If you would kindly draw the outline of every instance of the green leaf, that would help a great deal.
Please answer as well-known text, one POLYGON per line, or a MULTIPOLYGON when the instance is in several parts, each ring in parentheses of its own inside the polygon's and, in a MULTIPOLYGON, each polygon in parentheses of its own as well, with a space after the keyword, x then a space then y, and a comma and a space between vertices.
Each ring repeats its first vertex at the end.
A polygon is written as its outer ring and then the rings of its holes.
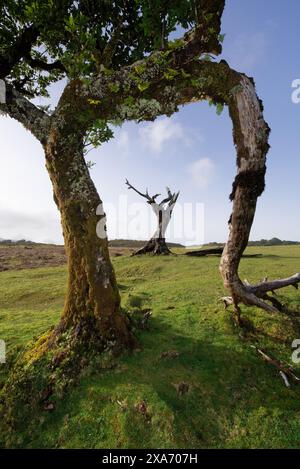
POLYGON ((216 112, 219 117, 222 113, 224 108, 224 105, 221 103, 217 103, 216 106, 216 112))

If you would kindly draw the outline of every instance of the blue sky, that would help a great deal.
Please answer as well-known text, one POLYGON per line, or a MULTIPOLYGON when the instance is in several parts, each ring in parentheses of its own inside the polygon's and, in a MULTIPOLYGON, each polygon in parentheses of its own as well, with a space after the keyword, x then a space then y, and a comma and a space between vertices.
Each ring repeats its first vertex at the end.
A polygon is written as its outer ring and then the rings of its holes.
MULTIPOLYGON (((170 119, 165 117, 160 118, 154 123, 126 123, 115 131, 115 139, 88 154, 88 158, 97 164, 92 168, 91 174, 102 199, 107 213, 110 238, 136 234, 135 238, 147 238, 155 224, 148 204, 136 205, 142 201, 137 194, 126 189, 125 178, 140 189, 155 193, 163 191, 166 185, 181 192, 168 235, 169 239, 190 244, 196 242, 225 241, 227 236, 227 222, 232 207, 228 197, 235 174, 235 152, 232 140, 231 122, 225 108, 221 116, 217 116, 215 110, 206 103, 199 103, 186 106, 170 119), (181 233, 182 213, 188 226, 187 233, 181 233), (196 203, 199 210, 196 221, 196 203), (190 232, 193 226, 197 233, 190 232)), ((300 77, 299 45, 300 39, 299 25, 300 5, 299 0, 227 0, 221 31, 226 34, 223 46, 223 56, 232 67, 254 77, 259 95, 264 101, 265 117, 272 129, 267 167, 266 190, 259 200, 256 217, 252 228, 251 239, 269 238, 275 236, 285 239, 300 240, 300 223, 298 198, 300 181, 300 162, 298 144, 300 106, 291 102, 292 81, 300 77)), ((45 242, 62 242, 59 216, 52 198, 52 189, 45 167, 42 149, 38 142, 17 123, 1 116, 0 127, 0 238, 24 238, 45 242)), ((53 99, 57 98, 59 87, 53 88, 53 99)))

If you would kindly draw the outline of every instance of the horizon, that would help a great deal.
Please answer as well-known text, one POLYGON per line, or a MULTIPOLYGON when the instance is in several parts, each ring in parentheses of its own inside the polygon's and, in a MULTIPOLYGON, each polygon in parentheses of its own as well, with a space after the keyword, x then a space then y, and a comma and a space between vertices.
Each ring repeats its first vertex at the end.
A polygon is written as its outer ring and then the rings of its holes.
MULTIPOLYGON (((25 242, 23 243, 42 244, 49 245, 64 246, 64 243, 58 243, 49 241, 48 243, 38 242, 26 238, 12 239, 8 239, 0 237, 0 243, 7 242, 18 243, 25 242)), ((300 244, 300 240, 285 239, 281 239, 276 237, 273 237, 269 239, 263 239, 265 238, 255 240, 249 239, 248 243, 258 243, 264 241, 269 242, 273 240, 277 240, 283 243, 296 244, 300 244)), ((188 248, 197 247, 201 247, 205 245, 216 244, 226 244, 226 241, 208 241, 201 245, 193 244, 189 245, 185 245, 181 243, 177 243, 172 241, 166 240, 167 244, 181 244, 183 247, 188 248)), ((116 241, 133 242, 138 242, 140 243, 147 242, 147 239, 134 239, 112 238, 108 238, 108 242, 116 241)))

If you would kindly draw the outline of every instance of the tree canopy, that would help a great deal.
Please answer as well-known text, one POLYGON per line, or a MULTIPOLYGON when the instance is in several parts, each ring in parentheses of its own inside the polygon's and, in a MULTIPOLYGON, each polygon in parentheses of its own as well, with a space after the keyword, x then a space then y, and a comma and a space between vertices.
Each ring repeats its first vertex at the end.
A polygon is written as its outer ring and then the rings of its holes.
MULTIPOLYGON (((141 0, 103 0, 96 2, 89 0, 72 1, 66 0, 58 1, 50 0, 32 1, 32 0, 0 2, 0 78, 5 79, 12 102, 17 91, 28 98, 40 96, 47 97, 50 84, 66 78, 70 83, 76 83, 77 94, 74 115, 80 116, 79 125, 85 128, 85 145, 94 147, 111 138, 113 134, 109 126, 109 122, 119 123, 127 119, 143 120, 156 118, 161 113, 172 114, 181 102, 176 99, 176 91, 170 86, 179 81, 186 89, 203 84, 197 79, 199 72, 184 71, 184 66, 191 63, 200 64, 210 59, 209 54, 220 54, 223 37, 220 33, 221 21, 225 0, 141 0), (179 33, 183 37, 174 39, 179 33), (163 105, 159 104, 159 95, 163 105)), ((7 108, 1 109, 24 124, 23 113, 12 112, 12 105, 9 113, 7 108)), ((23 108, 29 109, 28 102, 23 102, 23 108)), ((41 138, 41 133, 33 132, 36 137, 41 138)), ((33 131, 27 122, 26 127, 33 131)))
POLYGON ((211 38, 215 39, 216 52, 220 47, 217 42, 220 26, 220 19, 225 1, 179 0, 120 0, 116 1, 104 0, 96 2, 90 0, 68 1, 42 0, 38 1, 26 0, 21 1, 11 0, 0 3, 0 78, 5 78, 19 90, 31 96, 47 95, 47 86, 63 77, 88 79, 98 74, 108 73, 147 57, 155 51, 182 47, 185 39, 170 41, 171 34, 178 30, 191 30, 201 24, 201 35, 198 33, 199 52, 211 52, 211 38))

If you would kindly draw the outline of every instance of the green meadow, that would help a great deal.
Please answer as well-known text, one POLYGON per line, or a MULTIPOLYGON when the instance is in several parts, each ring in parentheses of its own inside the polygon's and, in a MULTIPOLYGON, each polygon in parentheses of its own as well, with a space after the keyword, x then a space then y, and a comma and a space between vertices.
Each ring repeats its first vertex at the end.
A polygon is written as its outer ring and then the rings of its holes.
MULTIPOLYGON (((56 401, 54 411, 42 411, 35 431, 19 434, 19 445, 24 447, 45 448, 294 448, 300 446, 300 385, 292 384, 287 388, 275 367, 263 361, 252 346, 257 346, 291 365, 292 341, 300 336, 300 292, 291 287, 280 290, 278 297, 286 306, 287 312, 272 314, 250 307, 242 306, 242 315, 248 327, 242 329, 236 326, 230 309, 225 310, 219 298, 226 294, 218 271, 219 257, 191 258, 181 255, 183 251, 177 250, 178 255, 169 257, 135 257, 121 256, 113 259, 125 310, 151 309, 152 313, 148 330, 138 331, 140 347, 132 353, 113 360, 106 369, 83 376, 61 401, 56 401)), ((7 364, 0 364, 0 387, 5 382, 14 361, 27 343, 58 322, 63 305, 66 280, 66 267, 0 272, 0 338, 7 342, 7 364)), ((250 247, 247 254, 261 254, 261 257, 246 257, 241 260, 240 277, 254 283, 267 276, 271 279, 288 276, 300 271, 300 246, 282 246, 278 247, 250 247)), ((300 365, 292 365, 300 377, 300 365)))

